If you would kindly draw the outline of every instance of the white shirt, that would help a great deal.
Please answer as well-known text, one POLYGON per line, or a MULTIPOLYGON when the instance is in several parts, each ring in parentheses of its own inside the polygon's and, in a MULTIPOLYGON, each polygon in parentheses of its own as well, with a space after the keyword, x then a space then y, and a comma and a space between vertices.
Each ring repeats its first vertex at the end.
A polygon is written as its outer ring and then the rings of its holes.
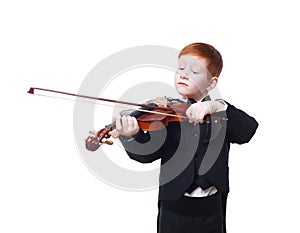
POLYGON ((209 196, 214 194, 218 191, 215 186, 212 186, 204 190, 200 187, 198 187, 191 193, 187 193, 187 191, 184 195, 184 196, 193 197, 204 197, 209 196))

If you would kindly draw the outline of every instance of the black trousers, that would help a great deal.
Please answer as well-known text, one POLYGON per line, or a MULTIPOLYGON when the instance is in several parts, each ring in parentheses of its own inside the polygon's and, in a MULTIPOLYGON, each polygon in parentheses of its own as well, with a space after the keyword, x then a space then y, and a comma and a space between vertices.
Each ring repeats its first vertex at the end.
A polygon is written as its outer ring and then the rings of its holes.
POLYGON ((222 192, 221 195, 222 213, 223 211, 223 233, 224 233, 228 232, 226 230, 226 210, 227 202, 228 192, 222 192))
POLYGON ((224 222, 225 224, 223 205, 224 196, 220 193, 218 193, 208 197, 197 198, 187 197, 184 196, 177 201, 160 201, 159 205, 158 224, 158 233, 225 233, 224 231, 225 227, 224 222))

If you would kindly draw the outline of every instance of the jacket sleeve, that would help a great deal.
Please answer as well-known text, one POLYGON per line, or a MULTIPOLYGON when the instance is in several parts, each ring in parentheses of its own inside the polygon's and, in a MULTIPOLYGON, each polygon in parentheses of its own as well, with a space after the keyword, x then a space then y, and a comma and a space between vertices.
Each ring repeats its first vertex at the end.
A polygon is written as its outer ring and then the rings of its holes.
POLYGON ((241 144, 249 142, 255 133, 258 126, 258 124, 256 120, 252 117, 247 114, 243 111, 239 109, 227 102, 226 102, 228 106, 226 110, 226 115, 228 119, 227 123, 226 134, 228 140, 232 143, 236 143, 241 144))
POLYGON ((147 132, 145 133, 144 131, 140 130, 134 137, 130 137, 120 136, 119 138, 126 152, 130 158, 139 162, 144 163, 150 163, 156 160, 161 158, 161 146, 157 146, 159 145, 158 138, 160 137, 156 137, 154 136, 160 132, 157 132, 151 133, 147 132))

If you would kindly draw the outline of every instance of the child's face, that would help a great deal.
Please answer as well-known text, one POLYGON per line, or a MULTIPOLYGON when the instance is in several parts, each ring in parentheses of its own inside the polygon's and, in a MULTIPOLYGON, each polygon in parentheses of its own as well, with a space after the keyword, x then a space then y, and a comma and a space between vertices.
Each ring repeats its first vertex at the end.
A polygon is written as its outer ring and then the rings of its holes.
POLYGON ((201 99, 207 95, 208 90, 210 90, 211 79, 208 76, 209 72, 207 71, 205 59, 190 55, 182 55, 179 59, 178 68, 175 75, 174 81, 176 90, 182 95, 186 97, 191 98, 197 101, 201 99))

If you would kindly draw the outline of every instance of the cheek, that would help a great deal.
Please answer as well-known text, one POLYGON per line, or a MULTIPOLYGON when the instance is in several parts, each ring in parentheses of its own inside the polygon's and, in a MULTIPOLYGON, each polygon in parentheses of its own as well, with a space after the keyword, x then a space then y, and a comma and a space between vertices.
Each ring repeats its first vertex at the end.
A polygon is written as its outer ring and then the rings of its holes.
POLYGON ((174 76, 174 84, 175 84, 179 81, 180 77, 180 75, 177 71, 174 76))
POLYGON ((202 74, 192 74, 190 79, 193 83, 196 86, 200 87, 204 85, 205 85, 206 81, 206 77, 203 77, 205 76, 201 73, 202 74))
POLYGON ((204 87, 205 89, 205 84, 203 82, 199 81, 193 81, 191 85, 191 88, 195 91, 199 91, 203 90, 204 87))

